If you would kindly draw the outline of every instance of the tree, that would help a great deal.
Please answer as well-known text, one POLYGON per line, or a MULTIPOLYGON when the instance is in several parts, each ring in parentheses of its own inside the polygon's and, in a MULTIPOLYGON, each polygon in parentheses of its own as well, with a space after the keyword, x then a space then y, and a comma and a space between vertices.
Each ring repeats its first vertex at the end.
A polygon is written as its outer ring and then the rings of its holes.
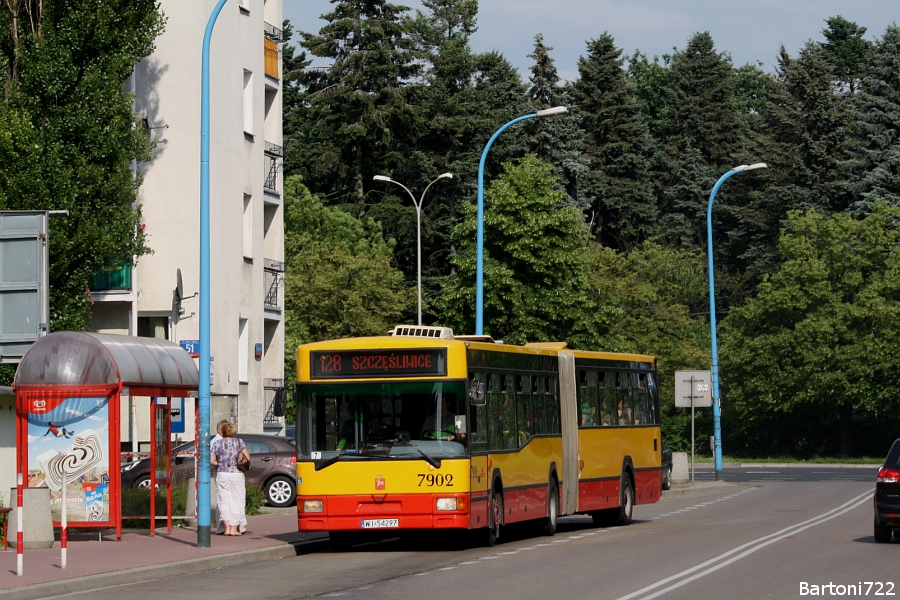
POLYGON ((581 115, 571 98, 570 90, 560 86, 554 59, 550 55, 551 48, 544 45, 542 34, 536 34, 533 53, 528 55, 534 62, 529 81, 528 100, 534 111, 559 106, 571 107, 567 116, 560 119, 535 119, 524 124, 527 136, 526 143, 529 152, 535 154, 552 166, 554 175, 566 194, 566 203, 584 211, 589 209, 594 202, 585 184, 590 173, 590 164, 585 152, 585 133, 581 126, 581 115))
MULTIPOLYGON (((709 192, 721 174, 734 167, 743 147, 743 128, 739 110, 735 102, 735 78, 730 56, 716 51, 710 32, 701 32, 693 35, 684 49, 675 53, 671 59, 671 86, 666 97, 666 122, 659 141, 662 148, 653 169, 658 173, 658 198, 663 234, 674 243, 690 248, 702 247, 706 239, 706 211, 709 192)), ((717 218, 724 218, 738 190, 733 186, 728 190, 723 190, 717 198, 717 218)))
POLYGON ((163 29, 164 18, 155 0, 58 0, 54 2, 22 0, 1 3, 11 27, 0 34, 0 64, 7 73, 0 115, 0 206, 12 209, 41 210, 69 210, 69 215, 50 219, 50 329, 90 329, 90 299, 87 282, 100 270, 115 268, 150 251, 139 227, 140 207, 135 205, 139 180, 130 169, 131 160, 150 160, 150 148, 142 128, 136 126, 130 98, 123 85, 139 60, 153 53, 154 41, 163 29))
POLYGON ((419 72, 418 55, 409 36, 410 22, 403 16, 407 8, 382 0, 331 0, 335 8, 322 17, 327 21, 318 34, 301 32, 301 45, 314 56, 334 61, 326 70, 305 71, 299 79, 308 91, 305 120, 309 126, 302 129, 307 135, 301 148, 304 179, 318 191, 349 198, 351 202, 363 205, 373 177, 388 163, 402 161, 404 145, 414 111, 409 99, 410 90, 406 89, 419 72))
POLYGON ((900 111, 900 27, 891 24, 887 29, 883 38, 878 42, 867 74, 851 108, 853 119, 853 127, 859 144, 856 157, 851 163, 854 173, 852 180, 852 189, 854 196, 853 210, 868 213, 878 199, 886 200, 893 205, 900 205, 900 111))
MULTIPOLYGON (((485 333, 512 343, 564 340, 575 346, 596 349, 610 347, 604 335, 610 330, 615 312, 603 305, 589 284, 590 252, 585 239, 586 233, 580 213, 576 208, 563 206, 564 193, 555 188, 550 166, 533 155, 528 155, 517 164, 505 163, 503 173, 488 191, 485 213, 484 278, 485 297, 484 308, 485 333)), ((461 331, 472 331, 476 250, 475 245, 476 209, 468 205, 463 223, 458 226, 454 236, 461 250, 452 258, 457 270, 444 287, 443 293, 435 302, 445 324, 461 331)))
POLYGON ((572 87, 573 98, 583 116, 583 126, 587 135, 587 150, 590 162, 590 173, 583 185, 592 197, 591 215, 592 231, 597 243, 627 249, 657 232, 658 212, 649 179, 651 141, 648 130, 641 117, 640 106, 634 96, 633 87, 622 67, 624 62, 621 49, 617 48, 611 35, 604 33, 599 38, 588 41, 588 57, 580 57, 578 62, 579 78, 572 87))
POLYGON ((624 253, 610 248, 593 249, 592 287, 597 290, 598 296, 618 312, 608 339, 616 344, 620 350, 657 356, 663 437, 674 450, 688 450, 690 442, 690 419, 684 410, 675 408, 674 374, 676 370, 708 368, 710 361, 709 330, 706 316, 708 308, 706 260, 704 254, 678 249, 668 249, 653 240, 624 253))
MULTIPOLYGON (((285 294, 286 347, 295 348, 302 343, 329 339, 383 334, 401 321, 401 316, 415 305, 415 293, 405 286, 403 275, 392 264, 393 244, 385 241, 378 223, 370 219, 359 220, 340 208, 327 206, 307 189, 298 175, 285 179, 285 257, 286 261, 285 294)), ((290 356, 286 361, 286 372, 292 372, 294 359, 290 356)))
POLYGON ((836 86, 846 96, 853 96, 858 89, 860 80, 872 54, 872 43, 862 38, 868 28, 862 27, 839 16, 826 18, 827 27, 821 31, 827 41, 818 43, 832 67, 836 86))
POLYGON ((780 239, 779 252, 784 262, 780 270, 762 282, 756 297, 732 311, 722 324, 722 378, 725 412, 731 412, 737 450, 754 454, 779 453, 853 455, 855 450, 878 452, 896 433, 900 403, 894 390, 900 382, 900 364, 894 349, 900 341, 900 209, 880 201, 869 216, 860 219, 844 212, 829 218, 814 211, 789 213, 789 225, 780 239), (866 440, 854 436, 854 431, 867 431, 866 440))

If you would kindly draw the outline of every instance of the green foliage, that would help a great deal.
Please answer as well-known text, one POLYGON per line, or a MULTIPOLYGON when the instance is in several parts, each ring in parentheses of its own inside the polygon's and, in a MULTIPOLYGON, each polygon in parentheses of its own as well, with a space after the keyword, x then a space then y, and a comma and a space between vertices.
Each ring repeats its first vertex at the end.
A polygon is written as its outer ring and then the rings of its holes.
POLYGON ((261 509, 265 504, 265 494, 262 486, 254 484, 247 484, 245 498, 245 513, 247 516, 251 516, 259 514, 261 509))
MULTIPOLYGON (((150 493, 149 488, 137 488, 125 487, 121 490, 122 516, 149 516, 150 504, 150 493)), ((246 484, 245 515, 250 516, 259 514, 261 507, 265 505, 265 495, 261 486, 254 484, 246 484)), ((187 500, 188 490, 186 485, 174 485, 172 489, 172 516, 188 516, 187 500)), ((157 516, 166 516, 167 499, 162 486, 154 495, 157 516)), ((123 528, 150 529, 150 519, 129 519, 123 521, 123 528)), ((185 524, 184 519, 173 519, 173 526, 179 527, 185 524)), ((157 521, 157 527, 164 525, 164 521, 157 521)))
MULTIPOLYGON (((130 170, 131 161, 149 159, 149 147, 143 131, 135 126, 130 97, 122 86, 137 62, 152 52, 154 40, 163 30, 164 18, 155 0, 61 0, 43 3, 43 13, 17 14, 15 37, 5 31, 0 41, 0 61, 8 67, 0 116, 0 207, 25 210, 69 210, 69 215, 50 219, 50 317, 52 330, 90 328, 88 282, 94 273, 121 264, 121 257, 138 257, 150 251, 138 226, 140 208, 134 206, 138 182, 130 170)), ((4 15, 11 16, 9 3, 3 3, 4 15)), ((23 12, 27 2, 16 4, 23 12)))
POLYGON ((626 79, 621 49, 617 48, 611 35, 606 33, 588 42, 588 56, 578 59, 579 78, 572 87, 572 96, 583 117, 583 126, 586 133, 590 170, 581 185, 592 200, 589 211, 592 232, 598 244, 609 245, 619 248, 629 248, 657 232, 658 216, 649 178, 649 158, 652 144, 647 127, 641 119, 639 105, 633 94, 632 83, 626 79))
POLYGON ((894 391, 900 382, 898 363, 894 349, 900 340, 900 229, 900 209, 879 202, 868 217, 859 220, 846 213, 827 218, 815 212, 790 213, 790 224, 780 240, 779 251, 784 261, 781 269, 759 285, 757 296, 733 311, 722 324, 722 380, 725 411, 736 434, 731 440, 736 452, 749 454, 850 455, 857 451, 873 454, 897 434, 899 401, 894 391))
POLYGON ((872 53, 872 43, 862 38, 868 28, 858 26, 853 21, 848 21, 839 15, 825 19, 828 27, 821 31, 827 41, 819 43, 833 69, 836 82, 843 93, 851 97, 858 90, 860 80, 872 53))
POLYGON ((886 200, 894 205, 900 204, 900 105, 900 27, 892 24, 877 44, 862 87, 851 107, 858 148, 856 157, 851 163, 854 172, 851 185, 854 194, 853 211, 869 212, 877 200, 886 200))
MULTIPOLYGON (((512 343, 564 340, 577 347, 597 349, 610 346, 606 336, 617 313, 603 304, 589 285, 588 274, 590 251, 586 243, 586 232, 577 208, 563 206, 564 192, 555 189, 550 166, 533 155, 528 155, 518 164, 506 163, 502 174, 488 191, 484 219, 484 311, 485 333, 512 343)), ((443 316, 441 322, 459 331, 472 331, 476 261, 476 208, 467 207, 464 221, 458 226, 455 234, 460 250, 452 259, 457 271, 444 287, 444 293, 434 303, 443 316)))
POLYGON ((674 407, 674 371, 708 368, 710 363, 709 330, 704 314, 695 312, 706 308, 706 268, 704 255, 684 250, 669 249, 654 241, 649 241, 629 252, 618 252, 609 248, 597 249, 594 253, 595 266, 592 285, 618 312, 610 337, 618 341, 619 347, 628 351, 658 356, 659 388, 662 412, 663 437, 674 450, 685 451, 690 445, 690 420, 685 411, 674 407))
POLYGON ((384 334, 401 320, 401 316, 415 304, 414 291, 405 287, 402 274, 392 266, 393 245, 385 242, 378 223, 370 219, 360 220, 337 207, 326 207, 318 197, 311 194, 297 175, 285 181, 284 203, 285 211, 285 253, 286 259, 285 292, 286 352, 285 373, 295 373, 295 349, 301 343, 337 338, 384 334))

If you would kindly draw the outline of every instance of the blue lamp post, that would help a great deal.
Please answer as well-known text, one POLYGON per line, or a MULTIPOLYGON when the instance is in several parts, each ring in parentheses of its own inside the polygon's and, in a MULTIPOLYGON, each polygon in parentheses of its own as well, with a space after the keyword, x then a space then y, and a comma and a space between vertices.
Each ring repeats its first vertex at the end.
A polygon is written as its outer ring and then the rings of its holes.
POLYGON ((210 143, 210 73, 209 60, 211 36, 218 16, 227 0, 219 0, 209 17, 204 36, 202 48, 201 97, 200 220, 200 344, 198 396, 199 423, 198 458, 198 514, 197 547, 202 548, 210 547, 211 530, 210 525, 210 458, 209 454, 210 408, 210 254, 209 199, 210 174, 209 169, 210 143))
POLYGON ((519 117, 505 124, 496 131, 485 146, 480 161, 478 175, 477 224, 477 255, 476 278, 476 314, 475 335, 483 335, 483 250, 484 234, 483 227, 484 205, 484 169, 489 149, 502 132, 512 125, 521 121, 533 118, 560 117, 567 114, 567 108, 562 105, 519 117))
POLYGON ((714 447, 716 480, 723 480, 722 469, 721 428, 720 417, 721 413, 720 404, 716 326, 715 298, 712 229, 712 208, 716 194, 723 183, 730 177, 739 173, 748 172, 767 168, 766 163, 758 163, 751 165, 740 165, 722 175, 715 184, 710 195, 707 214, 709 291, 710 303, 711 351, 711 370, 713 389, 714 447))

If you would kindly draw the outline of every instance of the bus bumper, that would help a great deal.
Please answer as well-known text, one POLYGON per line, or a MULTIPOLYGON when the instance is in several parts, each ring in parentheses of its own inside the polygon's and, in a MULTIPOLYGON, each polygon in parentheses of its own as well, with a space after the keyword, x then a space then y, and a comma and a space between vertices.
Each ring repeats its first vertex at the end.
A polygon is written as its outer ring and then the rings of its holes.
POLYGON ((314 531, 365 530, 367 525, 376 524, 375 529, 398 529, 402 530, 421 529, 470 529, 470 494, 452 494, 401 494, 315 497, 309 496, 298 497, 298 529, 303 532, 314 531), (321 500, 321 512, 308 512, 304 510, 305 502, 321 500), (447 498, 456 500, 457 510, 439 510, 438 505, 446 506, 447 498), (396 520, 396 524, 384 525, 384 521, 396 520))

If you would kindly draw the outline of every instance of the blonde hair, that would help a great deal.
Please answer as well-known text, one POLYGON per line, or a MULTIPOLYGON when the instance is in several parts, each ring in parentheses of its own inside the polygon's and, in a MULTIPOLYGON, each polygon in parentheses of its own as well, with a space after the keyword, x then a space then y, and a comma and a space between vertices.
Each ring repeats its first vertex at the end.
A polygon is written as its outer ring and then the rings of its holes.
POLYGON ((222 437, 227 438, 234 437, 236 433, 236 427, 229 422, 227 422, 222 425, 222 437))

